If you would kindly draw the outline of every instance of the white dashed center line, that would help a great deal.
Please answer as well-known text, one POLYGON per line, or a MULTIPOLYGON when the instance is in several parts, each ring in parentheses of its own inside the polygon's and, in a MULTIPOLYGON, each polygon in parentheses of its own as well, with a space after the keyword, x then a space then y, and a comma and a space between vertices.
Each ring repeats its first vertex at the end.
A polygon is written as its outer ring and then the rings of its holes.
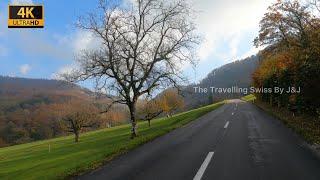
POLYGON ((225 130, 228 126, 229 124, 229 121, 227 121, 224 127, 225 130))
POLYGON ((214 154, 214 152, 209 152, 207 156, 199 169, 197 173, 193 179, 194 180, 201 180, 202 177, 206 169, 212 158, 214 154))

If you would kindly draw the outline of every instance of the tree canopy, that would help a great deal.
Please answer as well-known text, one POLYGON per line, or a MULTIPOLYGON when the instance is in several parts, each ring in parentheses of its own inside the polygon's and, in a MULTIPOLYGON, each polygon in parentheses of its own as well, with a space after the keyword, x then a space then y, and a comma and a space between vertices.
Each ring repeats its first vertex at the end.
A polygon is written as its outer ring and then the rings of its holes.
POLYGON ((187 80, 181 74, 181 66, 186 63, 196 64, 195 52, 195 48, 199 41, 198 37, 195 33, 195 27, 191 20, 191 16, 193 12, 189 4, 184 0, 164 1, 166 0, 143 0, 129 1, 124 5, 120 2, 116 0, 101 0, 99 6, 100 13, 94 12, 90 14, 85 18, 80 19, 79 27, 85 30, 92 32, 101 42, 101 46, 92 50, 84 50, 77 59, 79 67, 69 74, 63 75, 66 79, 73 82, 91 79, 95 80, 97 89, 105 91, 113 101, 110 106, 117 103, 124 104, 129 107, 132 127, 132 138, 136 136, 136 104, 139 97, 146 94, 151 94, 160 88, 165 88, 173 86, 177 87, 187 80))

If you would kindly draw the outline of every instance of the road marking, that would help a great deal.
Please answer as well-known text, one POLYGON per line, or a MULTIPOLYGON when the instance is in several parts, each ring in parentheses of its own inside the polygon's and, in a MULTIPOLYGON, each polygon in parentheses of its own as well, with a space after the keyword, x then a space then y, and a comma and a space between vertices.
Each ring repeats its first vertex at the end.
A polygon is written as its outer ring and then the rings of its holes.
POLYGON ((225 130, 228 126, 229 124, 229 121, 227 121, 224 127, 225 130))
POLYGON ((214 154, 214 152, 209 152, 207 156, 199 169, 197 173, 193 179, 194 180, 201 180, 202 177, 206 169, 212 158, 214 154))

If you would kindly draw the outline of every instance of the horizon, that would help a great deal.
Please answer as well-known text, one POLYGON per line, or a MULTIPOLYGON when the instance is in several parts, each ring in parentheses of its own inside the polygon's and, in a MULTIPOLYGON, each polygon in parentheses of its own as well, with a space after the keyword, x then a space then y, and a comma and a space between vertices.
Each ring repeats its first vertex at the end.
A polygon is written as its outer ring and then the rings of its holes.
MULTIPOLYGON (((48 77, 50 78, 43 77, 45 78, 37 77, 28 77, 18 76, 4 75, 0 74, 0 77, 16 78, 19 79, 36 80, 46 80, 61 81, 70 83, 75 84, 81 87, 82 88, 87 89, 93 92, 96 90, 92 87, 88 86, 87 82, 74 82, 76 83, 69 82, 63 79, 48 77)), ((255 56, 258 56, 258 54, 253 54, 255 55, 251 55, 242 59, 238 59, 232 62, 229 62, 225 64, 222 64, 222 65, 215 68, 206 73, 206 75, 201 79, 197 82, 190 82, 187 84, 184 85, 186 86, 191 85, 195 85, 200 83, 203 79, 207 78, 210 73, 214 71, 230 64, 235 63, 246 60, 255 56)))

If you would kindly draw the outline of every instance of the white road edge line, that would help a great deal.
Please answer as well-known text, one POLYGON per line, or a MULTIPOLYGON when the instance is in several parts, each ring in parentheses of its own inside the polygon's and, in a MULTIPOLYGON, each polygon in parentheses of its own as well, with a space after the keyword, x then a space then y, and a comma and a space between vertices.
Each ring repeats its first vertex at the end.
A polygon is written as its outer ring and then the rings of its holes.
POLYGON ((199 169, 197 173, 194 177, 193 180, 201 180, 202 177, 206 169, 212 158, 214 154, 214 152, 209 152, 204 161, 199 169))
POLYGON ((224 127, 225 130, 228 126, 229 124, 229 121, 227 121, 224 127))

